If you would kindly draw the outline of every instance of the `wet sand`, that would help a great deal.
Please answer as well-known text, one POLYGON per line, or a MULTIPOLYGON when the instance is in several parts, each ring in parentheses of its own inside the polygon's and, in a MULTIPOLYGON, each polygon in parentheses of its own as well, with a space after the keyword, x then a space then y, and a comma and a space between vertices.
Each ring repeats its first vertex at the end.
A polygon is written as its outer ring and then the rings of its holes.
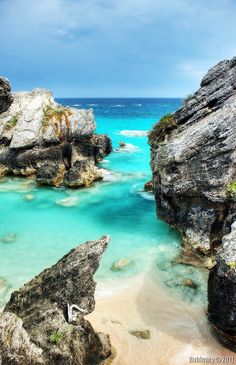
POLYGON ((205 315, 206 309, 202 304, 185 302, 174 290, 166 287, 154 277, 151 271, 134 278, 119 280, 104 284, 98 283, 96 291, 96 307, 94 312, 87 317, 97 331, 102 331, 110 335, 111 341, 117 352, 116 357, 112 364, 117 365, 185 365, 190 364, 190 357, 215 358, 221 356, 234 356, 236 361, 236 355, 219 344, 212 334, 205 315), (129 333, 136 330, 150 330, 150 339, 140 339, 129 333))

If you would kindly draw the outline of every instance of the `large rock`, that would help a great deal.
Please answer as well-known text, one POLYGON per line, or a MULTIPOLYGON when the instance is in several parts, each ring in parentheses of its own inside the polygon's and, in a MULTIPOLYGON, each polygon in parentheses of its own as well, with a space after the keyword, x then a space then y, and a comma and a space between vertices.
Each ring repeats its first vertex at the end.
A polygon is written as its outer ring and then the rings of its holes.
POLYGON ((70 169, 76 170, 77 180, 74 180, 74 184, 70 181, 69 187, 86 186, 97 180, 98 173, 96 165, 102 158, 110 153, 112 148, 110 139, 105 135, 98 135, 94 134, 96 126, 92 109, 88 110, 64 107, 56 103, 53 98, 51 92, 41 89, 36 89, 31 92, 15 93, 13 102, 6 112, 1 114, 0 119, 0 176, 9 175, 36 176, 40 184, 46 184, 58 186, 67 184, 68 178, 63 179, 70 169), (88 164, 89 178, 84 177, 85 169, 79 170, 80 166, 88 164), (80 183, 84 181, 87 183, 80 183))
POLYGON ((208 284, 208 318, 220 340, 236 351, 236 221, 232 225, 231 233, 223 237, 222 246, 216 258, 216 265, 211 269, 208 284))
POLYGON ((151 148, 151 165, 153 173, 153 183, 156 197, 158 216, 182 232, 185 244, 195 251, 208 254, 220 244, 222 237, 230 231, 230 226, 236 218, 236 206, 234 196, 234 182, 236 182, 236 57, 231 60, 221 62, 210 70, 201 82, 201 88, 193 95, 187 98, 179 110, 163 119, 154 128, 149 137, 151 148))
POLYGON ((5 78, 4 77, 0 77, 0 114, 6 111, 10 106, 13 100, 11 93, 11 89, 9 81, 5 78))
POLYGON ((92 312, 95 306, 94 296, 95 286, 93 276, 98 267, 100 258, 109 243, 109 237, 103 237, 99 240, 88 242, 71 251, 55 265, 41 273, 19 290, 13 293, 0 318, 0 364, 5 365, 39 365, 102 365, 111 360, 112 354, 109 337, 103 334, 95 332, 89 322, 85 320, 84 316, 92 312))

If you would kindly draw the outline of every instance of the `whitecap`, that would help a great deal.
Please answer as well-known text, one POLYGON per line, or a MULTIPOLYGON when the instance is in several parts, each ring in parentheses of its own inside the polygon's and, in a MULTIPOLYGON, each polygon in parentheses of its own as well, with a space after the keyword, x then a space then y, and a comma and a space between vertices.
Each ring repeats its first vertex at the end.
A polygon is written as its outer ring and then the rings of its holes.
POLYGON ((81 106, 81 104, 74 104, 72 105, 76 107, 81 106))
POLYGON ((119 134, 124 136, 131 137, 146 137, 148 135, 148 131, 142 130, 123 130, 119 132, 119 134))
POLYGON ((154 201, 155 199, 154 194, 150 192, 145 191, 141 190, 143 191, 138 191, 138 194, 143 198, 147 200, 149 200, 154 201))
POLYGON ((138 151, 139 149, 139 147, 129 143, 125 143, 125 146, 120 147, 114 150, 115 152, 124 153, 133 153, 138 151))
POLYGON ((101 168, 98 170, 102 173, 103 179, 103 181, 109 182, 110 181, 117 181, 121 179, 121 174, 113 172, 113 171, 101 168))
POLYGON ((86 105, 90 106, 98 106, 98 104, 92 103, 86 105))
POLYGON ((142 104, 134 104, 134 106, 138 106, 136 107, 141 106, 142 106, 142 104))
POLYGON ((125 105, 121 104, 117 104, 115 105, 111 106, 113 107, 125 107, 125 105))
POLYGON ((74 196, 69 196, 71 197, 67 197, 60 200, 56 201, 56 204, 64 207, 73 207, 77 205, 78 205, 78 199, 79 201, 78 197, 74 196))

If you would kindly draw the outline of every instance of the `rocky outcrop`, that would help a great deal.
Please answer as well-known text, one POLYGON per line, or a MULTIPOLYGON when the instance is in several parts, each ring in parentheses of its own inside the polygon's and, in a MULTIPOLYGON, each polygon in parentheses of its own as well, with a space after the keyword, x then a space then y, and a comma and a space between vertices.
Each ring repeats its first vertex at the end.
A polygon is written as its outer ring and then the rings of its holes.
POLYGON ((195 264, 195 253, 201 253, 212 256, 207 266, 210 270, 208 285, 208 318, 215 332, 221 341, 232 349, 236 350, 236 187, 236 57, 231 60, 221 62, 211 69, 202 80, 200 89, 196 93, 185 100, 182 107, 173 114, 165 116, 154 128, 149 135, 149 141, 151 145, 151 163, 153 174, 153 183, 159 216, 180 231, 183 235, 185 260, 189 264, 195 264))
POLYGON ((236 221, 232 225, 231 233, 223 237, 221 250, 220 249, 216 258, 216 265, 210 270, 208 285, 208 318, 220 340, 231 348, 236 350, 236 221))
POLYGON ((13 95, 13 102, 6 112, 1 114, 0 119, 0 176, 8 175, 29 176, 34 176, 40 184, 59 186, 62 185, 72 187, 88 186, 94 181, 101 179, 102 175, 96 165, 100 160, 111 152, 112 148, 110 138, 106 135, 98 135, 94 134, 96 126, 92 109, 87 110, 64 107, 56 103, 53 98, 51 92, 41 89, 35 89, 34 91, 17 93, 13 95))
POLYGON ((96 333, 89 322, 83 316, 92 312, 95 306, 94 296, 95 286, 93 276, 98 267, 100 258, 109 243, 109 237, 103 237, 99 240, 88 242, 71 251, 55 265, 44 271, 20 289, 12 294, 11 298, 0 317, 0 364, 5 365, 80 365, 98 365, 107 364, 111 360, 112 354, 109 337, 101 333, 96 333))
POLYGON ((9 81, 5 78, 4 77, 0 77, 0 114, 6 111, 10 106, 13 100, 11 93, 11 89, 9 81))
POLYGON ((149 137, 151 148, 151 165, 153 173, 153 183, 156 199, 158 216, 182 232, 185 245, 189 246, 191 250, 207 254, 212 253, 220 244, 223 236, 230 232, 230 227, 236 218, 236 205, 234 197, 236 189, 236 57, 231 60, 221 62, 210 70, 202 80, 200 89, 196 93, 185 100, 182 107, 173 114, 165 117, 155 126, 149 137))

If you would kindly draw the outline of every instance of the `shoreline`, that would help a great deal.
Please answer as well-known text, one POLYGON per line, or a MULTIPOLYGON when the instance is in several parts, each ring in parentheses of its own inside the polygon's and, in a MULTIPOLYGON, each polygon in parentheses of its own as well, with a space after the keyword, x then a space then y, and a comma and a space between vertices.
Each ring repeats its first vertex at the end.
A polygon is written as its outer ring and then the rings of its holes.
POLYGON ((175 293, 155 278, 151 270, 141 275, 124 279, 122 285, 120 280, 108 283, 98 283, 95 296, 96 304, 95 311, 86 317, 97 331, 106 333, 110 335, 112 345, 116 349, 117 354, 112 364, 117 365, 186 365, 190 363, 190 357, 214 358, 220 356, 234 356, 234 353, 220 345, 211 333, 205 313, 205 309, 202 305, 190 303, 183 300, 175 293), (150 339, 139 338, 131 334, 130 331, 145 331, 145 337, 150 332, 150 339))

